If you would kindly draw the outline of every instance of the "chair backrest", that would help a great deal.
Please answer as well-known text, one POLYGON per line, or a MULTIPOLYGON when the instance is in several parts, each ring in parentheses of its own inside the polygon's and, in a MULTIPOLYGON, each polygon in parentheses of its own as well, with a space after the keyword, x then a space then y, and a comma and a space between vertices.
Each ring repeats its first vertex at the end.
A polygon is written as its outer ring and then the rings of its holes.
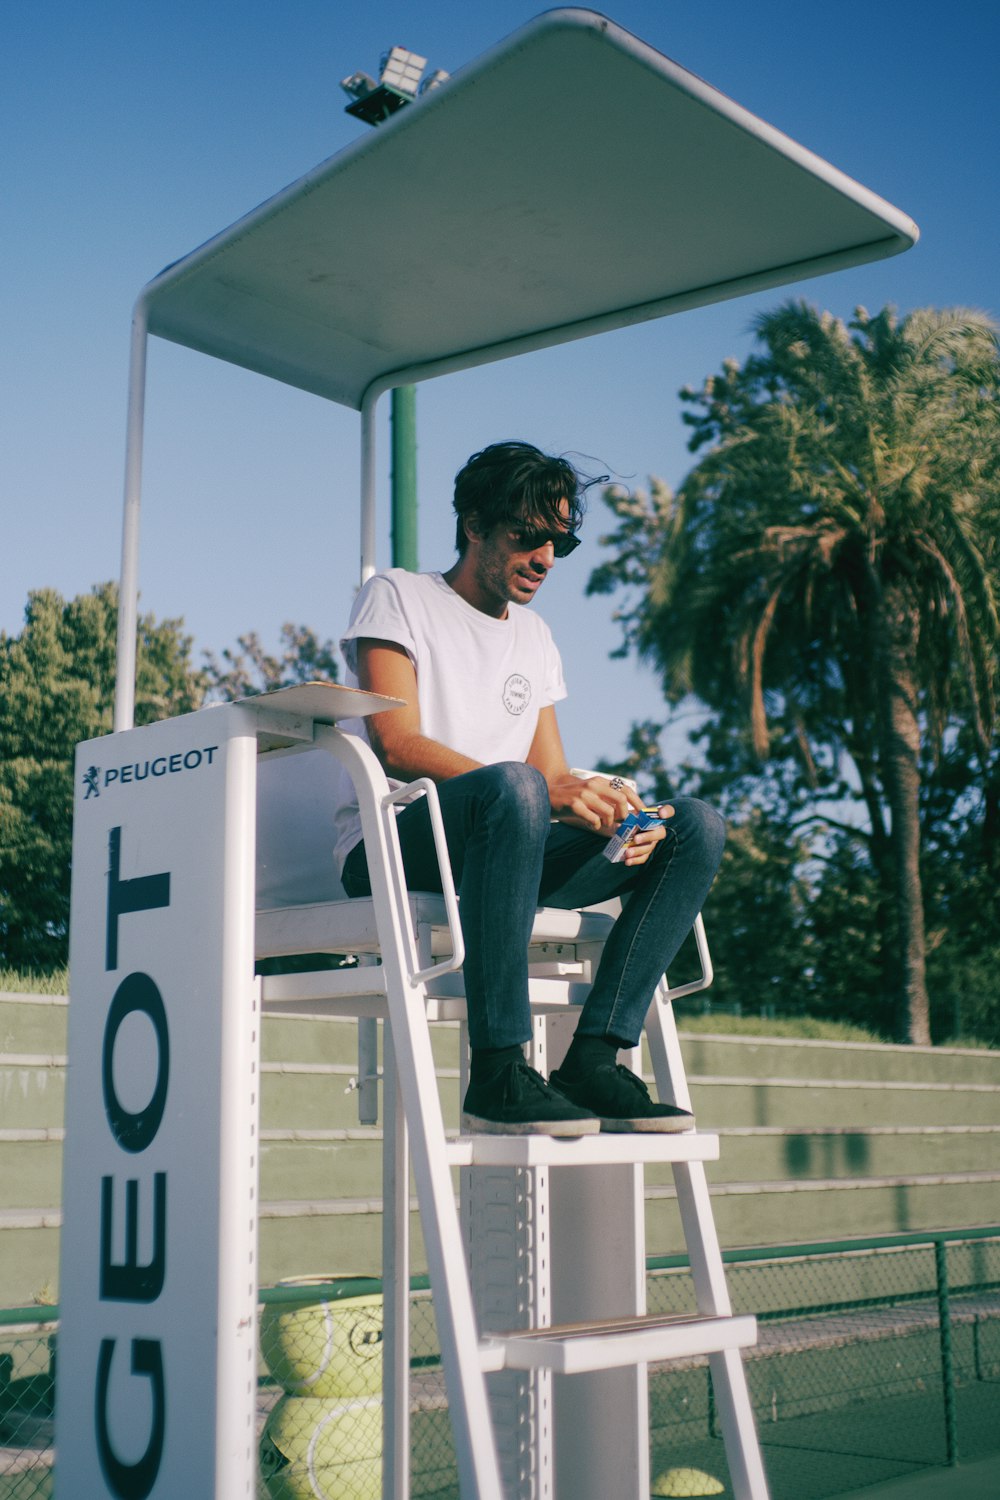
POLYGON ((258 758, 256 873, 257 907, 268 909, 348 900, 333 860, 335 833, 333 814, 342 773, 338 762, 322 749, 304 750, 277 750, 258 758))

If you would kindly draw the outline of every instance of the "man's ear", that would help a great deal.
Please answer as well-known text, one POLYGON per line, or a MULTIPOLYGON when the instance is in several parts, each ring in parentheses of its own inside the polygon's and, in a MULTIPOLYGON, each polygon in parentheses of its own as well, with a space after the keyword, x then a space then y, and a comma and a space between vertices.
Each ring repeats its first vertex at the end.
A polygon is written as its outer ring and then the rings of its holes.
POLYGON ((470 541, 481 541, 484 535, 484 529, 477 514, 472 513, 467 515, 463 519, 463 527, 466 538, 470 541))

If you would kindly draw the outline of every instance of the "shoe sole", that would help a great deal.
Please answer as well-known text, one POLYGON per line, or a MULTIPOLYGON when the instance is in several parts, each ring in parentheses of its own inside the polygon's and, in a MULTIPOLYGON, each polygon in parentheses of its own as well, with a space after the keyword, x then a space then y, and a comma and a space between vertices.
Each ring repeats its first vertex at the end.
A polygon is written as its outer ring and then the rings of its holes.
POLYGON ((573 1120, 502 1122, 479 1117, 463 1112, 461 1116, 461 1130, 465 1134, 532 1135, 544 1135, 558 1137, 579 1137, 599 1133, 604 1123, 595 1116, 589 1119, 573 1120))
POLYGON ((610 1117, 600 1117, 601 1130, 610 1133, 679 1133, 693 1128, 695 1123, 693 1114, 681 1117, 640 1117, 628 1119, 618 1119, 610 1117))

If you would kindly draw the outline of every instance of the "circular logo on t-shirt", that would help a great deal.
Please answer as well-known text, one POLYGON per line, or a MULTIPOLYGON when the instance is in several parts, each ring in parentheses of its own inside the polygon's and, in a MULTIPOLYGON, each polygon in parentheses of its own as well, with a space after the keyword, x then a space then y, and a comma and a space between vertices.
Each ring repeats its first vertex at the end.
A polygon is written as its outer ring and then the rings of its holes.
POLYGON ((505 707, 511 715, 520 716, 527 709, 531 696, 531 686, 529 682, 524 676, 515 673, 509 676, 504 685, 502 700, 505 707))

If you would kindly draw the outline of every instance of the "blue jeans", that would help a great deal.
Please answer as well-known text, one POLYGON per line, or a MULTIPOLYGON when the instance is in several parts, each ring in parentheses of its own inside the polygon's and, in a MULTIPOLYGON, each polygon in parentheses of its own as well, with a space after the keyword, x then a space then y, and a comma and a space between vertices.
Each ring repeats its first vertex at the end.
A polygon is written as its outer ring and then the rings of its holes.
MULTIPOLYGON (((705 899, 721 859, 725 835, 724 821, 711 807, 695 799, 675 798, 665 838, 643 866, 631 867, 604 859, 605 838, 552 821, 545 779, 532 766, 505 761, 447 780, 437 788, 460 905, 466 956, 464 969, 471 1047, 498 1048, 525 1043, 531 1036, 526 950, 537 905, 574 909, 624 895, 629 898, 609 937, 590 994, 581 1012, 577 1033, 636 1045, 656 985, 679 949, 705 899)), ((441 884, 425 798, 402 811, 397 825, 409 889, 440 892, 441 884)), ((371 893, 364 847, 359 843, 344 862, 343 885, 351 897, 371 893)))

